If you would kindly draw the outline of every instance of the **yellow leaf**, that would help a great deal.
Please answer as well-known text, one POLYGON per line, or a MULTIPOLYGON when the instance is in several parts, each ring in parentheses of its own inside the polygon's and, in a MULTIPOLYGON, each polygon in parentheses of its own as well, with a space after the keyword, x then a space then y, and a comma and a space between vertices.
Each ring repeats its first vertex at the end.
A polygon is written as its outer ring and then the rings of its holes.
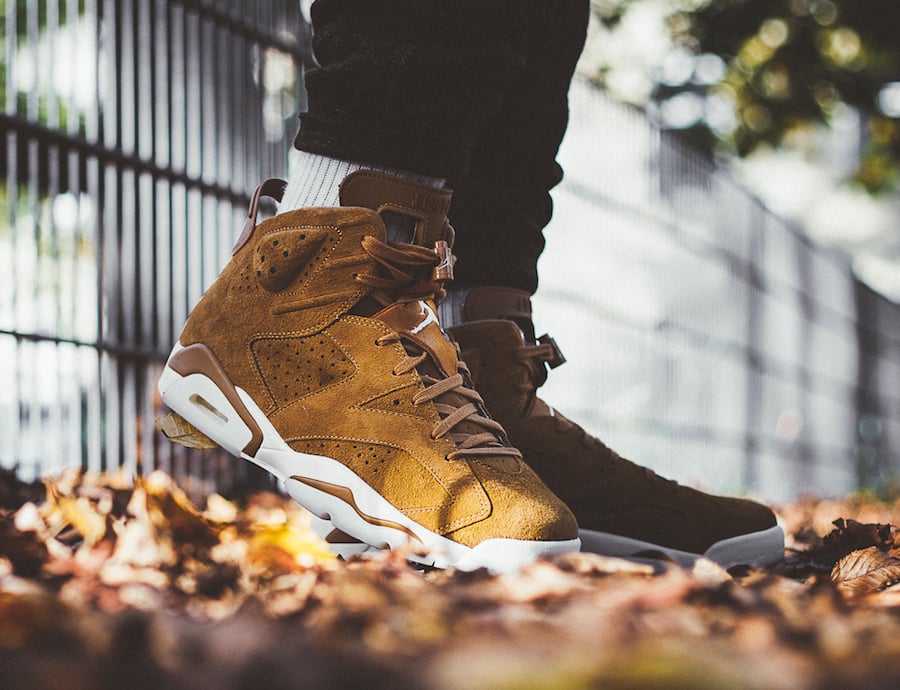
POLYGON ((265 527, 256 532, 250 540, 249 549, 249 558, 251 563, 259 567, 281 570, 294 570, 313 566, 319 563, 333 562, 335 558, 327 548, 324 542, 306 527, 296 522, 287 522, 281 525, 265 527))
POLYGON ((66 520, 70 524, 78 531, 89 546, 95 546, 106 535, 106 517, 98 512, 92 502, 84 497, 58 496, 56 500, 59 509, 66 520))

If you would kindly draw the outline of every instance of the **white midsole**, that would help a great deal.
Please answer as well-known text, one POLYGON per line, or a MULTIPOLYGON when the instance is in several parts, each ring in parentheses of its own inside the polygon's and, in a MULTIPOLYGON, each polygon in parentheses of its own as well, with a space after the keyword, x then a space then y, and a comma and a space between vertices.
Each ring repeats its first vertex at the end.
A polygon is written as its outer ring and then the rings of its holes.
POLYGON ((310 513, 309 522, 309 528, 313 533, 326 542, 328 549, 335 555, 345 559, 368 552, 376 551, 375 547, 369 545, 359 541, 342 542, 336 542, 328 541, 328 537, 335 529, 330 520, 323 519, 310 513))
MULTIPOLYGON (((782 559, 784 551, 784 539, 783 530, 777 526, 764 531, 730 538, 716 543, 703 554, 691 553, 617 535, 584 529, 578 530, 582 544, 582 551, 645 561, 659 560, 662 555, 684 567, 692 567, 699 558, 707 558, 727 569, 739 564, 769 565, 782 559)), ((370 551, 374 548, 361 542, 328 543, 329 548, 335 555, 345 558, 370 551)), ((335 527, 327 520, 312 518, 311 529, 324 540, 335 527)))
POLYGON ((702 554, 682 551, 639 540, 613 534, 584 529, 579 530, 583 551, 626 558, 652 558, 654 553, 662 553, 685 567, 692 567, 698 558, 704 557, 726 568, 741 564, 754 565, 767 565, 782 559, 784 555, 784 533, 781 527, 776 525, 768 529, 752 533, 729 538, 717 542, 702 554))
MULTIPOLYGON (((236 387, 237 394, 263 433, 262 445, 252 458, 243 451, 254 434, 214 382, 207 375, 196 373, 183 376, 167 365, 159 379, 158 388, 163 401, 172 409, 229 452, 262 467, 277 477, 291 496, 317 517, 331 521, 336 528, 372 546, 380 548, 410 547, 427 551, 427 561, 437 567, 455 567, 466 571, 484 567, 496 572, 515 570, 541 556, 580 550, 580 540, 538 541, 497 538, 485 540, 470 548, 426 529, 401 512, 345 465, 330 457, 301 453, 290 448, 259 407, 245 391, 236 387), (351 491, 356 508, 340 498, 293 477, 344 487, 351 491), (401 528, 368 522, 360 513, 383 522, 395 523, 401 528), (410 537, 413 533, 420 543, 410 537)), ((172 356, 183 347, 176 344, 172 356)))

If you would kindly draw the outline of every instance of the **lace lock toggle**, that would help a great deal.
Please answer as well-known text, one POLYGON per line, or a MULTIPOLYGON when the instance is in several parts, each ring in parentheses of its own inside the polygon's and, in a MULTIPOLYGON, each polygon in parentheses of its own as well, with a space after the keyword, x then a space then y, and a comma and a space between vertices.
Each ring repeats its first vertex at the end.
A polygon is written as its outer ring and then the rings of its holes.
POLYGON ((437 282, 453 281, 453 255, 449 243, 445 240, 437 240, 433 249, 439 260, 438 264, 433 269, 432 279, 437 282))
POLYGON ((549 334, 544 334, 536 340, 541 345, 546 346, 549 351, 550 355, 545 361, 551 369, 554 369, 566 362, 566 359, 556 342, 549 334))

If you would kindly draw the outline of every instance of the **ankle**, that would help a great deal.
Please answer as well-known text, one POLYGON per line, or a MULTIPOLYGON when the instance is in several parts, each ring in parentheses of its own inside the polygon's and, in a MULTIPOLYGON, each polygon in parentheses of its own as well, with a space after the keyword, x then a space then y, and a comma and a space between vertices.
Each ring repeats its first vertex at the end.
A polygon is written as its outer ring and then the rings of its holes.
MULTIPOLYGON (((292 166, 287 185, 278 212, 283 213, 301 208, 336 206, 340 205, 340 185, 347 176, 359 170, 369 170, 385 173, 420 184, 436 188, 444 188, 446 180, 391 168, 338 159, 303 151, 299 151, 292 166)), ((405 215, 389 212, 382 213, 388 239, 399 242, 410 242, 414 231, 415 222, 405 215)))
POLYGON ((533 344, 535 340, 535 332, 533 322, 530 296, 526 291, 499 286, 452 286, 447 289, 447 297, 438 305, 441 324, 447 328, 474 321, 485 320, 507 320, 515 323, 523 333, 526 343, 533 344))
POLYGON ((348 175, 361 169, 383 172, 427 186, 442 188, 446 185, 446 180, 388 167, 334 158, 299 150, 294 158, 284 195, 279 208, 279 213, 306 207, 340 206, 339 189, 341 181, 348 175))

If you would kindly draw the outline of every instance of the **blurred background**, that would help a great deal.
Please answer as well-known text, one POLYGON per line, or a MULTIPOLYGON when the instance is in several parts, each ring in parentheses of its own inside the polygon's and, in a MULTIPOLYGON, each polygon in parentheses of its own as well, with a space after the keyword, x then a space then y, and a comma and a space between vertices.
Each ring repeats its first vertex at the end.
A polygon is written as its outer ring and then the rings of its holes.
MULTIPOLYGON (((553 334, 570 361, 551 375, 544 397, 628 456, 669 476, 716 491, 749 492, 778 501, 809 491, 831 496, 862 487, 891 492, 900 469, 900 235, 897 185, 900 166, 900 16, 888 0, 594 0, 590 35, 571 94, 572 120, 559 157, 567 176, 558 189, 535 305, 537 327, 553 334)), ((160 410, 154 382, 190 308, 227 260, 253 188, 265 177, 284 175, 303 100, 302 74, 311 61, 305 3, 294 0, 0 0, 0 100, 2 107, 0 221, 0 465, 30 477, 78 464, 91 471, 122 469, 127 476, 162 467, 195 494, 259 480, 245 464, 216 452, 201 453, 170 445, 153 427, 160 410)))

